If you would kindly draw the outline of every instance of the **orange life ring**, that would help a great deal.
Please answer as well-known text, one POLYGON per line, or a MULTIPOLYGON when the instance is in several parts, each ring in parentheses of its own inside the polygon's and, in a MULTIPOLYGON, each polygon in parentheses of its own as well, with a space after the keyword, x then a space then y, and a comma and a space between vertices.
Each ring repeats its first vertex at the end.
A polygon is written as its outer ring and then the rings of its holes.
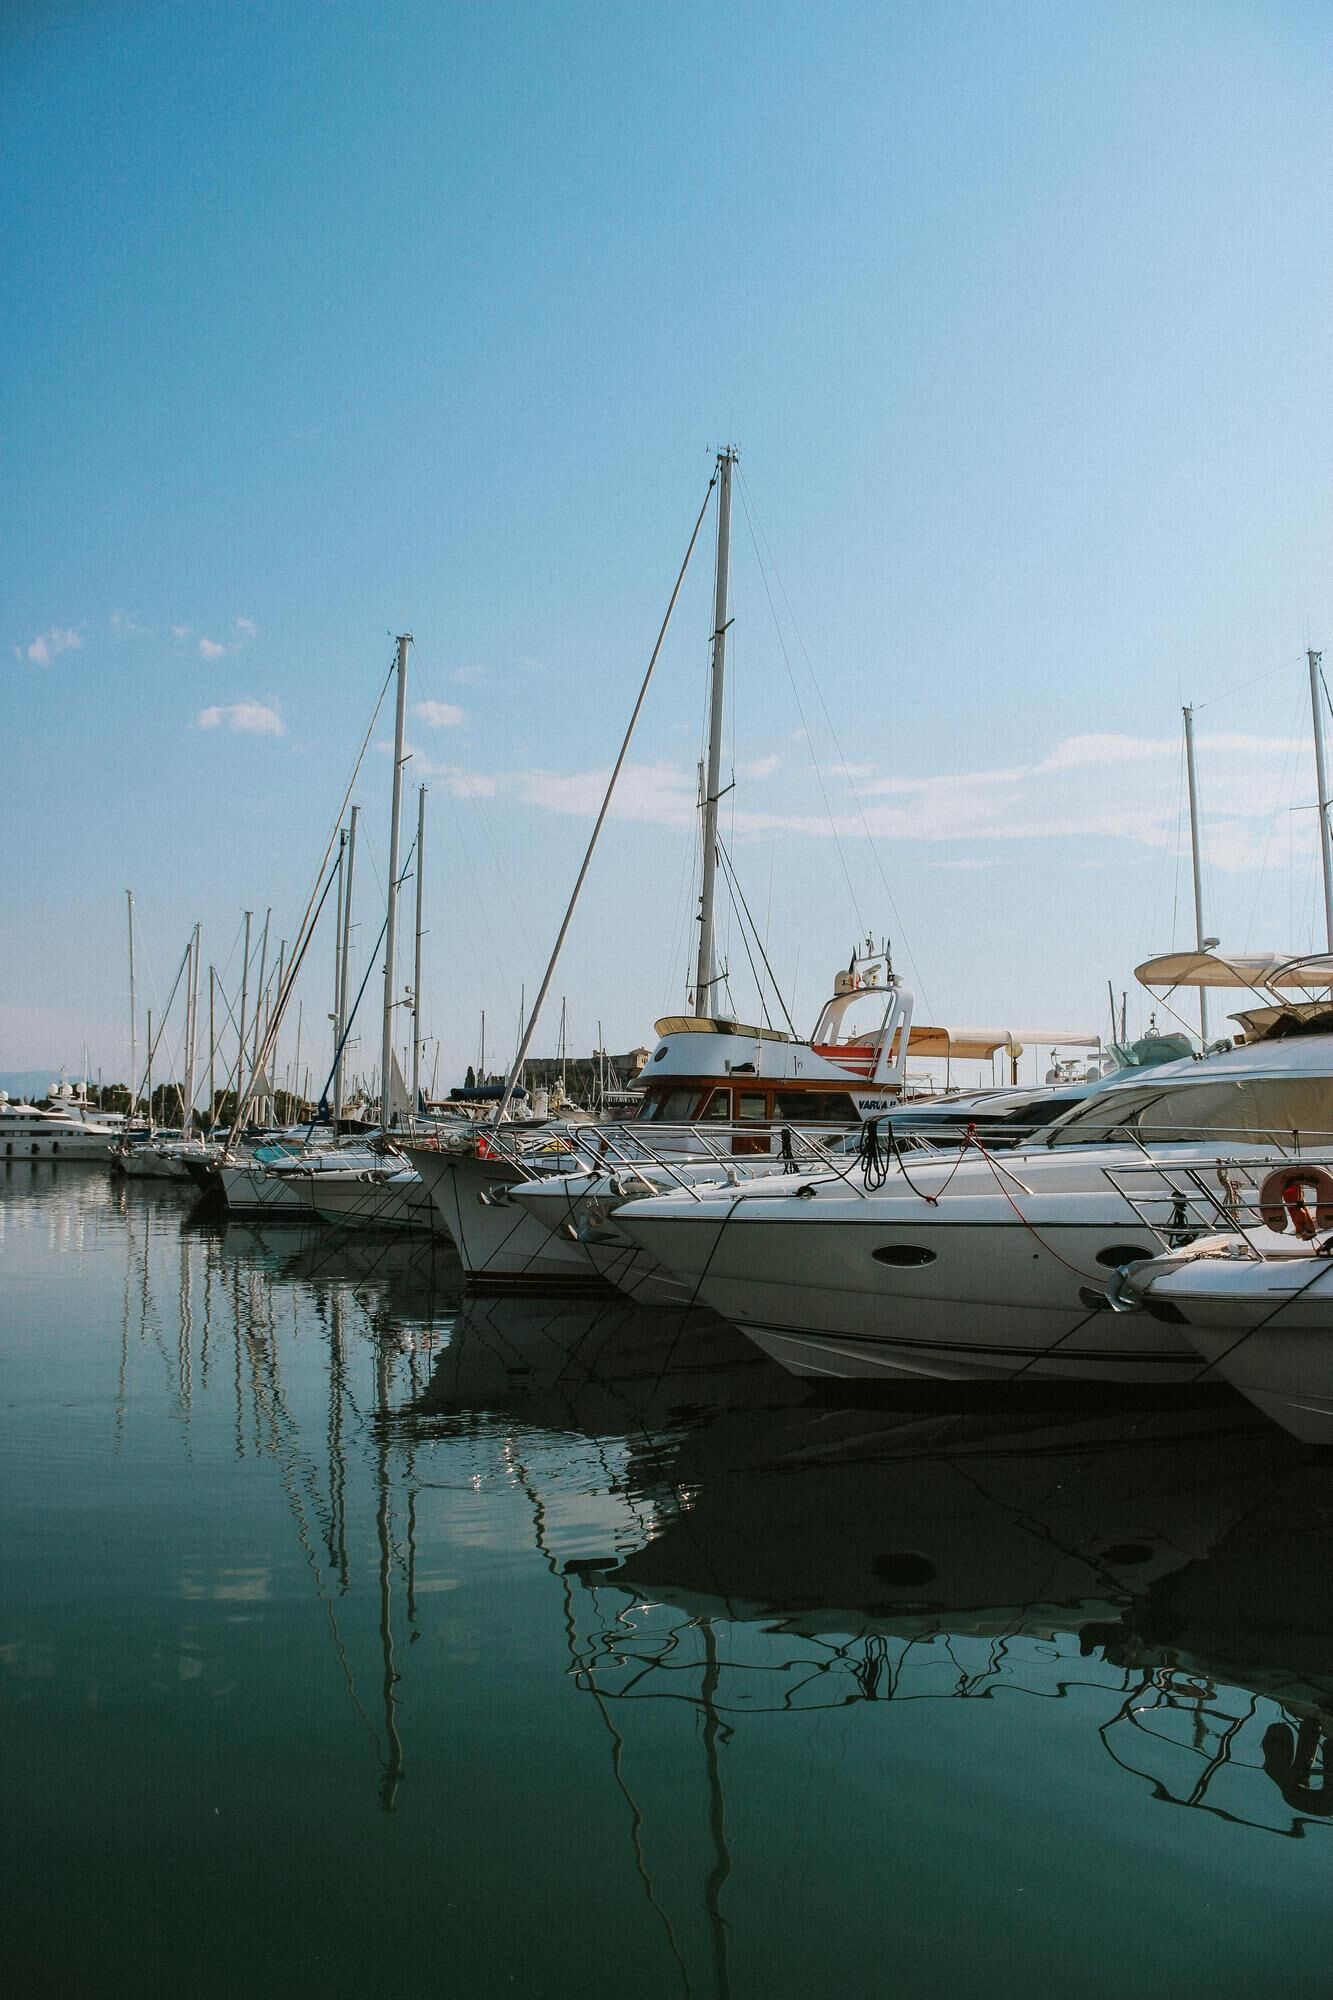
POLYGON ((1296 1236, 1312 1239, 1318 1231, 1333 1228, 1333 1174, 1320 1167, 1294 1165, 1273 1170, 1261 1185, 1258 1205, 1263 1222, 1276 1233, 1285 1232, 1289 1218, 1296 1236), (1314 1214, 1304 1198, 1307 1188, 1314 1193, 1314 1214))

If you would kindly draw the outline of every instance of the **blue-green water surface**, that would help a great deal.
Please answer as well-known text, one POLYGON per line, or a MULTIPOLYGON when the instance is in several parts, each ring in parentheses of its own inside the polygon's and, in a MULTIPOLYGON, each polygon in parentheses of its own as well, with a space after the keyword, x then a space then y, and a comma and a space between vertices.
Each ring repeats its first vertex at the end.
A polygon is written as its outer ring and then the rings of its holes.
POLYGON ((196 1222, 183 1192, 113 1185, 98 1169, 18 1168, 0 1179, 0 1426, 3 1901, 0 1989, 16 1995, 435 1995, 817 2000, 836 1995, 1309 1996, 1332 1995, 1333 1468, 1238 1403, 858 1409, 819 1403, 715 1319, 606 1301, 466 1299, 448 1247, 196 1222))

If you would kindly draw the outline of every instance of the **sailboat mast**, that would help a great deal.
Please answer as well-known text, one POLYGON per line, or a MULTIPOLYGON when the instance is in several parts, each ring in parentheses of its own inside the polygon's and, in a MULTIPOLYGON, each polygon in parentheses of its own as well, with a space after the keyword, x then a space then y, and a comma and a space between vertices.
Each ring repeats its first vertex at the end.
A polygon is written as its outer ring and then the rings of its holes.
POLYGON ((1326 949, 1333 954, 1333 844, 1331 840, 1328 813, 1329 801, 1325 752, 1323 691, 1321 668, 1322 652, 1311 649, 1307 651, 1310 676, 1318 797, 1318 814, 1326 931, 1326 949))
POLYGON ((712 1004, 712 990, 716 980, 715 939, 715 886, 718 812, 725 703, 725 662, 728 609, 732 469, 738 456, 730 446, 717 454, 719 480, 716 567, 708 751, 702 805, 702 863, 699 948, 695 984, 695 1012, 706 1016, 712 1004))
POLYGON ((359 807, 354 804, 351 808, 346 853, 346 869, 342 911, 341 983, 337 1002, 335 1075, 334 1080, 334 1108, 335 1122, 343 1116, 345 1064, 345 1039, 348 1027, 348 1009, 350 974, 350 944, 353 880, 359 807))
POLYGON ((412 1114, 415 1118, 420 1104, 421 1026, 421 1002, 424 870, 424 838, 427 789, 423 784, 419 789, 416 847, 415 944, 413 998, 412 1114))
MULTIPOLYGON (((1196 949, 1201 953, 1205 950, 1204 934, 1197 776, 1196 771, 1192 706, 1183 708, 1185 739, 1196 938, 1196 949)), ((1200 984, 1199 993, 1201 1042, 1206 1046, 1208 1039, 1207 988, 1200 984)))
POLYGON ((332 1025, 336 1091, 336 1070, 341 1046, 341 1015, 342 963, 347 832, 345 828, 340 828, 338 856, 334 938, 334 973, 332 995, 334 1004, 329 1016, 332 1025))
POLYGON ((381 1121, 386 1127, 391 1121, 391 1082, 393 1051, 393 1020, 401 811, 407 681, 407 657, 411 634, 398 636, 397 686, 385 948, 384 989, 381 1061, 381 1121))
POLYGON ((216 1060, 215 1019, 215 996, 216 976, 215 967, 210 963, 209 986, 209 1044, 208 1067, 208 1131, 212 1133, 216 1120, 215 1064, 216 1060))
POLYGON ((182 1114, 182 1138, 188 1138, 192 1134, 195 1087, 200 951, 201 945, 200 924, 195 924, 188 950, 186 1006, 186 1029, 183 1101, 182 1114))
POLYGON ((238 1048, 236 1074, 236 1106, 233 1112, 233 1122, 238 1115, 243 1091, 247 1021, 248 993, 252 912, 246 909, 244 916, 243 958, 241 991, 238 1026, 238 1048))
POLYGON ((137 1006, 134 942, 134 899, 132 889, 127 889, 128 936, 129 952, 129 984, 130 1030, 129 1119, 133 1120, 138 1085, 136 1016, 137 1006))

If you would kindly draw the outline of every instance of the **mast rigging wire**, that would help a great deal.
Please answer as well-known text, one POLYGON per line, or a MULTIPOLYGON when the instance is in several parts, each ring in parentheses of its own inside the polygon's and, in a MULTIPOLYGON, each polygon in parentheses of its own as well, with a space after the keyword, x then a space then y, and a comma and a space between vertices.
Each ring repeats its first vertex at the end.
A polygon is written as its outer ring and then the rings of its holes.
MULTIPOLYGON (((927 1011, 931 1011, 927 993, 912 951, 907 931, 897 905, 873 835, 870 829, 838 736, 825 702, 819 680, 815 672, 781 575, 762 524, 758 522, 757 509, 752 516, 748 487, 739 464, 737 468, 742 494, 742 502, 753 539, 757 528, 769 556, 769 561, 785 604, 795 637, 803 655, 822 712, 841 765, 844 777, 864 833, 910 966, 915 983, 927 1011)), ((761 558, 760 563, 761 575, 765 574, 761 558)), ((813 742, 811 744, 812 761, 814 757, 813 742)), ((855 897, 853 893, 852 901, 855 909, 855 897)), ((758 545, 756 540, 756 553, 758 556, 758 545)), ((765 576, 765 587, 767 592, 767 581, 765 576)))
MULTIPOLYGON (((733 892, 739 903, 753 935, 765 969, 772 984, 774 993, 792 1036, 797 1038, 797 1031, 736 875, 733 863, 725 846, 719 841, 718 853, 733 892)), ((761 1005, 767 1018, 767 1008, 756 972, 756 985, 759 989, 761 1005)), ((754 962, 742 927, 742 935, 753 974, 754 962)))
POLYGON ((716 469, 711 477, 681 565, 637 697, 556 941, 493 1122, 499 1125, 513 1095, 552 977, 618 781, 653 675, 718 476, 716 469))

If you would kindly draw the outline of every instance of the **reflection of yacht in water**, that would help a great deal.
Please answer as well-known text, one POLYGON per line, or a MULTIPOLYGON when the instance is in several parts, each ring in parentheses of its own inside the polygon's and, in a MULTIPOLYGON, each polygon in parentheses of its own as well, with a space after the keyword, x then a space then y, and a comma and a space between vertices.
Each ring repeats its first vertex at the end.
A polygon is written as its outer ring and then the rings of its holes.
POLYGON ((1076 1696, 1101 1710, 1097 1728, 1108 1757, 1151 1783, 1154 1797, 1289 1833, 1333 1813, 1333 1468, 1308 1466, 1299 1451, 1229 1406, 1153 1414, 919 1419, 797 1410, 748 1429, 724 1419, 671 1456, 678 1511, 626 1559, 581 1563, 581 1673, 603 1700, 682 1696, 690 1671, 733 1727, 744 1714, 869 1700, 1076 1696))

